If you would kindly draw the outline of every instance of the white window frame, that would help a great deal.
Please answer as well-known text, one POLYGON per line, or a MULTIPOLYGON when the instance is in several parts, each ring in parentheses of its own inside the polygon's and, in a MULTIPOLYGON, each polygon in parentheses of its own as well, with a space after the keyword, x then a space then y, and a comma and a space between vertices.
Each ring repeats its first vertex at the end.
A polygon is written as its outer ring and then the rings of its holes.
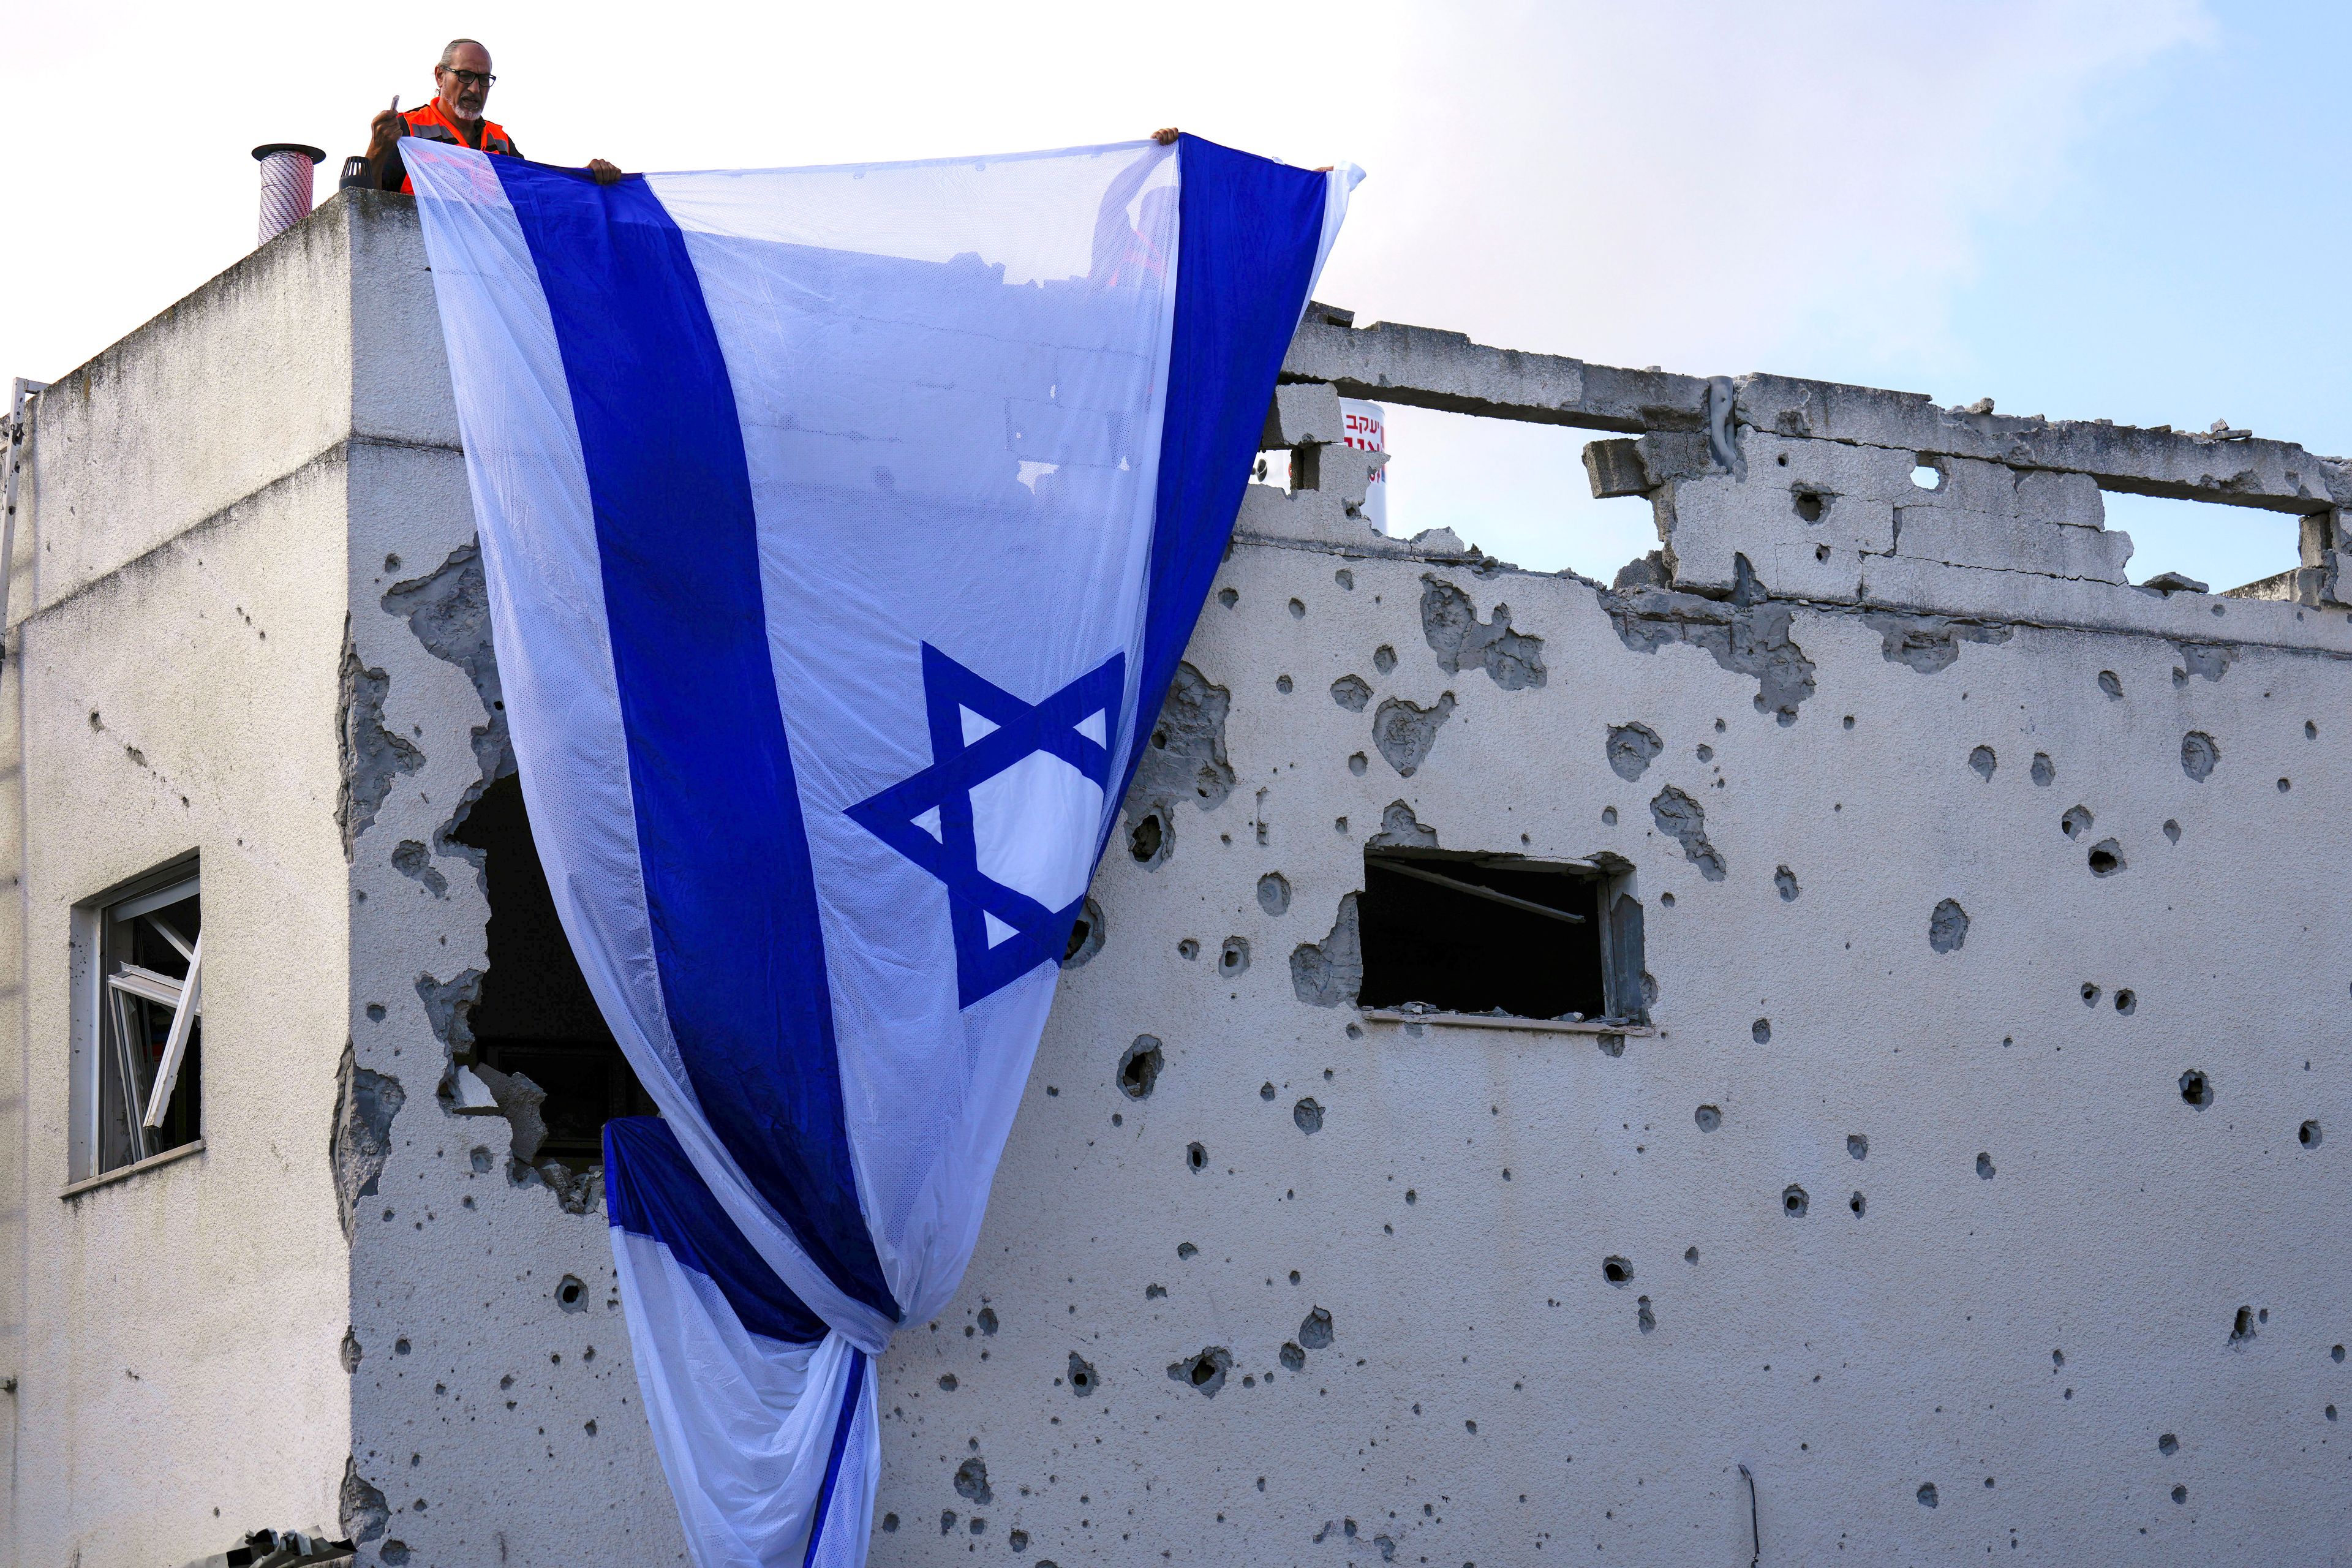
POLYGON ((195 858, 186 858, 79 905, 73 910, 71 983, 73 993, 68 1182, 77 1185, 132 1171, 161 1153, 179 1153, 185 1145, 160 1152, 151 1145, 152 1135, 165 1121, 186 1057, 194 1025, 203 1013, 203 931, 191 939, 154 912, 202 893, 201 868, 195 858), (129 1004, 133 1000, 170 1009, 171 1023, 150 1090, 131 1126, 131 1159, 107 1171, 97 1168, 104 1143, 106 1065, 110 1054, 118 1082, 136 1086, 140 1077, 126 1055, 131 1037, 129 1004), (189 963, 184 981, 107 955, 108 924, 142 920, 189 963))

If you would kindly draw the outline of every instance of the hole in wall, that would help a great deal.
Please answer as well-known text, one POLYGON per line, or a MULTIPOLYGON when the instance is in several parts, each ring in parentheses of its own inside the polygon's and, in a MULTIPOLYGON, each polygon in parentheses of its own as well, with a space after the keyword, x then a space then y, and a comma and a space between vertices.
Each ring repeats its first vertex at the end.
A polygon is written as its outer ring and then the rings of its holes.
POLYGON ((2313 1149, 2320 1146, 2324 1135, 2320 1122, 2315 1120, 2306 1120, 2301 1125, 2298 1131, 2298 1140, 2303 1148, 2313 1149))
POLYGON ((1156 810, 1148 814, 1136 824, 1129 833, 1129 848, 1131 856, 1138 863, 1150 867, 1159 864, 1165 841, 1165 828, 1160 814, 1156 810))
POLYGON ((2180 1075, 2179 1085, 2183 1101, 2200 1110, 2210 1106, 2214 1099, 2214 1091, 2209 1078, 2202 1070, 2191 1068, 2180 1075))
POLYGON ((1809 488, 1799 488, 1792 490, 1792 510, 1800 520, 1809 524, 1820 522, 1827 511, 1831 498, 1823 492, 1809 488))
POLYGON ((567 1274, 562 1277, 555 1291, 555 1298, 560 1307, 566 1312, 584 1312, 587 1309, 587 1292, 583 1282, 576 1277, 567 1274))
POLYGON ((546 1094, 536 1109, 546 1130, 532 1157, 562 1162, 575 1171, 602 1166, 604 1122, 615 1117, 658 1113, 609 1030, 564 934, 533 840, 520 779, 510 774, 486 787, 451 838, 482 854, 482 876, 490 911, 486 931, 488 960, 478 1000, 468 1016, 477 1063, 502 1073, 524 1076, 546 1094))
POLYGON ((1918 458, 1910 476, 1911 483, 1920 489, 1936 490, 1942 487, 1945 476, 1939 465, 1940 459, 1922 453, 1918 458))
POLYGON ((1866 1135, 1856 1133, 1848 1135, 1846 1142, 1847 1151, 1851 1158, 1858 1161, 1866 1159, 1869 1146, 1866 1135))
POLYGON ((1793 1217, 1802 1217, 1808 1211, 1810 1198, 1802 1186, 1792 1184, 1785 1188, 1781 1195, 1781 1205, 1785 1214, 1793 1217))
POLYGON ((1612 1255, 1603 1259, 1602 1269, 1604 1279, 1612 1285, 1621 1286, 1629 1282, 1634 1275, 1629 1260, 1622 1257, 1612 1255))
POLYGON ((1132 1100, 1141 1100, 1150 1094, 1164 1066, 1163 1043, 1156 1037, 1140 1035, 1122 1056, 1117 1071, 1117 1084, 1123 1095, 1132 1100))
POLYGON ((1392 537, 1408 538, 1426 529, 1451 527, 1465 543, 1533 571, 1556 572, 1567 567, 1606 583, 1627 562, 1658 548, 1654 513, 1646 495, 1594 500, 1583 457, 1589 431, 1387 405, 1383 442, 1390 459, 1373 489, 1385 491, 1385 531, 1392 537))
POLYGON ((1502 857, 1446 856, 1425 851, 1367 850, 1364 889, 1357 902, 1363 969, 1359 998, 1366 1007, 1393 1007, 1420 1002, 1444 1012, 1502 1014, 1538 1019, 1640 1016, 1644 1008, 1633 977, 1642 968, 1638 905, 1622 894, 1602 904, 1610 879, 1593 870, 1502 857), (1615 981, 1604 967, 1601 926, 1607 919, 1615 981))
MULTIPOLYGON (((2292 573, 2301 563, 2301 519, 2295 515, 2196 500, 2111 492, 2103 494, 2106 530, 2128 532, 2135 546, 2126 570, 2129 582, 2141 584, 2166 574, 2209 585, 2215 593, 2231 593, 2263 584, 2269 593, 2246 596, 2292 597, 2292 573)), ((2222 445, 2212 449, 2223 455, 2233 448, 2222 445)))
POLYGON ((2114 875, 2127 868, 2116 839, 2104 839, 2088 852, 2087 860, 2088 868, 2095 876, 2103 878, 2114 875))
POLYGON ((2136 1012, 2137 1000, 2135 992, 2128 988, 2123 988, 2116 993, 2113 1005, 2117 1013, 2127 1016, 2136 1012))
POLYGON ((1858 1190, 1852 1192, 1848 1205, 1852 1213, 1857 1217, 1863 1217, 1865 1214, 1866 1201, 1864 1194, 1858 1190))
POLYGON ((1718 1107, 1709 1104, 1703 1104, 1696 1109, 1694 1121, 1702 1132, 1713 1132, 1720 1128, 1722 1121, 1722 1114, 1718 1107))
POLYGON ((1187 1164, 1192 1171, 1198 1173, 1205 1170, 1207 1163, 1207 1157, 1204 1145, 1197 1141, 1188 1144, 1186 1158, 1187 1164))

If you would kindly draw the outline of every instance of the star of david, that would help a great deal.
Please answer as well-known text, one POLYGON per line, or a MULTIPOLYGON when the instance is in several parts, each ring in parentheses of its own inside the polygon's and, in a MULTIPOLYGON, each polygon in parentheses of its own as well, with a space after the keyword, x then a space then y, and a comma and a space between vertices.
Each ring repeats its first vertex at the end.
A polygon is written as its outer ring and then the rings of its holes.
POLYGON ((1034 704, 1024 702, 925 643, 920 655, 931 765, 847 809, 848 816, 946 885, 957 958, 960 1005, 968 1007, 1046 962, 1059 961, 1090 880, 1112 769, 1109 724, 1123 694, 1124 657, 1120 653, 1034 704))

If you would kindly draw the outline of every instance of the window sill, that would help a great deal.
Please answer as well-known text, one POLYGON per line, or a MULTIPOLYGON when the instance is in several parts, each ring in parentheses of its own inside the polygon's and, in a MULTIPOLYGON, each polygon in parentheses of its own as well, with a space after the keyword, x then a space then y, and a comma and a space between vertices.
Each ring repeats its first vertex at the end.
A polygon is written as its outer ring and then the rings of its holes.
POLYGON ((145 1159, 68 1185, 59 1194, 61 1200, 70 1200, 89 1191, 116 1183, 166 1165, 203 1152, 205 1146, 204 1139, 199 1139, 145 1159))
POLYGON ((1439 1026, 1576 1035, 1654 1037, 1658 1032, 1653 1026, 1536 1019, 1520 1017, 1444 1013, 1410 1013, 1381 1009, 1363 1009, 1360 1015, 1366 1022, 1439 1026))

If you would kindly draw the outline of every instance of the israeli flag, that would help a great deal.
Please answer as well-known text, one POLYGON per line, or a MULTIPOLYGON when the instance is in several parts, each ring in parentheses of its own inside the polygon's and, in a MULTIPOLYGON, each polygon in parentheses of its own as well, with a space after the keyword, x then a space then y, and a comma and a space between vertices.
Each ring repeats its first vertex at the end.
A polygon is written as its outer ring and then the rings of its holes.
POLYGON ((1307 173, 1187 136, 1172 146, 1136 143, 958 162, 649 175, 600 187, 584 174, 409 139, 400 149, 417 192, 455 384, 509 724, 538 847, 569 938, 610 1025, 663 1114, 608 1126, 605 1184, 616 1266, 652 1430, 699 1568, 864 1562, 879 1458, 873 1361, 900 1325, 940 1313, 961 1279, 1089 879, 1228 539, 1283 356, 1360 174, 1307 173))

